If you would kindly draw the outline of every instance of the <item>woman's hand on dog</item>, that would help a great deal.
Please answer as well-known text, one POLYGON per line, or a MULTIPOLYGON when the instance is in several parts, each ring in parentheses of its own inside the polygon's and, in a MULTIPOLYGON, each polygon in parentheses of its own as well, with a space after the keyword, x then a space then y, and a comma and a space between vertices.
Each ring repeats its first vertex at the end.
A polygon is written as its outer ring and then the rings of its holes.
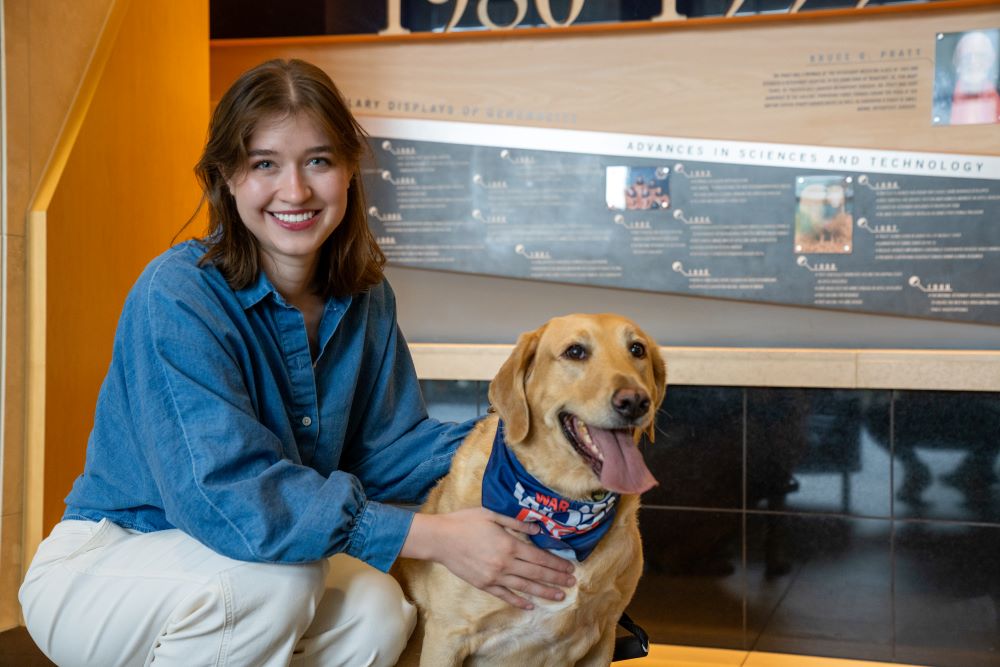
POLYGON ((480 507, 442 514, 416 514, 400 556, 438 562, 460 578, 477 588, 491 594, 512 605, 524 609, 532 609, 534 605, 518 593, 556 601, 564 599, 564 592, 556 586, 568 587, 575 584, 572 563, 515 537, 507 529, 527 534, 536 534, 539 529, 539 525, 519 521, 480 507))

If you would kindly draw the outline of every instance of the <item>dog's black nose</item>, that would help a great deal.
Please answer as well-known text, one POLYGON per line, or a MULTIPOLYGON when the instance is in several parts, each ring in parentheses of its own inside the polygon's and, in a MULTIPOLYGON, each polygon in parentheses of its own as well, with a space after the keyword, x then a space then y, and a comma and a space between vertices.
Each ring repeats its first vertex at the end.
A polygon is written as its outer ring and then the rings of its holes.
POLYGON ((649 396, 643 391, 630 388, 616 390, 612 398, 612 403, 615 410, 624 417, 630 420, 634 420, 642 416, 648 411, 651 401, 649 396))

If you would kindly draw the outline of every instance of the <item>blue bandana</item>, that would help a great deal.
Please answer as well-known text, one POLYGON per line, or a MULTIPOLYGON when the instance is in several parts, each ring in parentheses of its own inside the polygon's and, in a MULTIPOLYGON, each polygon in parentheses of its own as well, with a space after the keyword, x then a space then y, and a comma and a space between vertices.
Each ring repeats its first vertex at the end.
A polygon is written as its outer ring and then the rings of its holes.
POLYGON ((542 548, 558 552, 570 552, 579 561, 584 561, 612 525, 619 493, 608 493, 599 500, 583 502, 566 499, 558 496, 529 474, 511 452, 505 442, 503 422, 499 421, 491 454, 485 470, 482 488, 482 506, 495 512, 527 522, 539 522, 542 529, 538 534, 529 536, 533 543, 542 548))

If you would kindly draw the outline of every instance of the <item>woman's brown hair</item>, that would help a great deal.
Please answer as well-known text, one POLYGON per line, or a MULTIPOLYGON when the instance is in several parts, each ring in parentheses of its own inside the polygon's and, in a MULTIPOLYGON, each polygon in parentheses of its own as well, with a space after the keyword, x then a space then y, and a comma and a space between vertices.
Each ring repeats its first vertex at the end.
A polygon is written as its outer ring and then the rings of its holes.
POLYGON ((385 258, 368 226, 360 163, 367 146, 364 131, 354 118, 330 77, 318 67, 303 60, 269 60, 242 74, 220 99, 210 122, 208 138, 201 158, 195 168, 209 212, 208 234, 202 240, 209 248, 200 263, 213 263, 223 274, 233 289, 242 289, 255 282, 261 269, 258 243, 242 222, 226 182, 248 167, 247 145, 256 127, 265 119, 306 113, 328 134, 333 146, 334 158, 352 173, 345 217, 320 248, 314 290, 325 297, 357 294, 380 282, 385 258))

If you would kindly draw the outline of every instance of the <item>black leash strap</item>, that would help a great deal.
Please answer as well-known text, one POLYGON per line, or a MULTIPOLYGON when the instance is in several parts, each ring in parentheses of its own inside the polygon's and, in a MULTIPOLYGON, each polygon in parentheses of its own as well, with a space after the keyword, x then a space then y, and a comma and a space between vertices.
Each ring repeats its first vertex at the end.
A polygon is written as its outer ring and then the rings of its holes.
POLYGON ((618 624, 632 635, 630 636, 623 636, 616 639, 612 661, 623 660, 646 657, 649 651, 649 639, 647 633, 630 618, 627 613, 623 612, 618 624))

